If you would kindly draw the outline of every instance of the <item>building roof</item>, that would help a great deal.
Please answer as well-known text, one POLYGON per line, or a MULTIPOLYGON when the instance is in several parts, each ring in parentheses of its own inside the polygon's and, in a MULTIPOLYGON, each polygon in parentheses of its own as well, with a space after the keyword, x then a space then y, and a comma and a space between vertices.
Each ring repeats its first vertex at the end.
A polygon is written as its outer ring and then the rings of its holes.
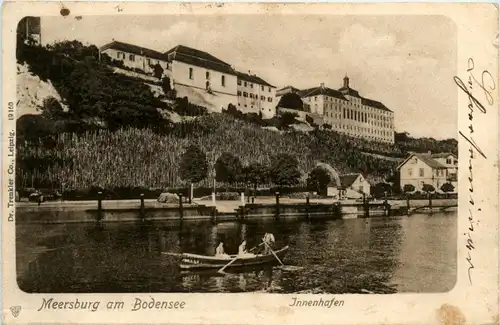
POLYGON ((343 95, 342 93, 336 90, 327 87, 321 86, 317 87, 315 87, 302 90, 301 90, 297 93, 303 98, 309 97, 313 96, 324 95, 337 98, 344 100, 347 100, 343 95))
POLYGON ((289 85, 287 86, 286 86, 282 88, 277 90, 276 92, 285 91, 283 90, 289 89, 293 92, 296 92, 301 91, 299 89, 290 85, 289 85))
POLYGON ((432 158, 446 158, 450 156, 450 155, 455 157, 456 158, 458 157, 454 154, 450 152, 443 152, 445 153, 441 153, 431 154, 432 158))
POLYGON ((206 52, 181 45, 178 45, 165 53, 169 61, 176 60, 185 63, 229 74, 236 75, 237 73, 229 64, 217 58, 206 52))
POLYGON ((353 183, 357 180, 360 175, 359 173, 354 173, 356 174, 348 174, 340 175, 340 181, 343 188, 347 188, 351 187, 353 183))
POLYGON ((113 41, 107 44, 106 44, 100 48, 101 53, 102 52, 108 49, 113 49, 133 54, 145 56, 151 58, 160 60, 167 61, 167 57, 163 53, 150 49, 122 42, 117 41, 113 41))
POLYGON ((239 79, 258 84, 263 85, 270 87, 276 88, 276 87, 270 84, 256 75, 252 75, 240 72, 237 72, 237 76, 239 79))
POLYGON ((342 94, 347 95, 354 97, 360 98, 363 105, 365 105, 373 107, 381 110, 386 111, 393 112, 382 103, 377 101, 362 97, 359 93, 359 92, 349 87, 343 87, 339 88, 339 90, 342 94))
POLYGON ((397 166, 397 169, 399 169, 409 161, 412 157, 416 157, 422 161, 430 167, 434 169, 446 169, 447 167, 443 165, 434 159, 431 154, 427 153, 413 153, 397 166))

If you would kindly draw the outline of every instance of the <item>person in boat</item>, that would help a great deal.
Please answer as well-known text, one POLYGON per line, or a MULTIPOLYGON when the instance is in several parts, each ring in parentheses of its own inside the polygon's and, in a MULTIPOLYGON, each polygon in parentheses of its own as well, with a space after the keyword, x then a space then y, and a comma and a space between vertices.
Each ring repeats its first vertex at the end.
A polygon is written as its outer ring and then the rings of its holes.
POLYGON ((271 249, 275 248, 274 247, 275 242, 275 238, 273 234, 272 233, 268 233, 266 232, 263 238, 264 246, 264 255, 271 254, 270 248, 271 249))
POLYGON ((243 257, 250 257, 255 256, 254 254, 250 253, 246 250, 246 240, 242 240, 244 241, 240 244, 238 251, 238 256, 243 257))
POLYGON ((219 245, 217 246, 215 254, 216 257, 229 257, 229 255, 225 253, 224 248, 224 243, 221 241, 219 245))

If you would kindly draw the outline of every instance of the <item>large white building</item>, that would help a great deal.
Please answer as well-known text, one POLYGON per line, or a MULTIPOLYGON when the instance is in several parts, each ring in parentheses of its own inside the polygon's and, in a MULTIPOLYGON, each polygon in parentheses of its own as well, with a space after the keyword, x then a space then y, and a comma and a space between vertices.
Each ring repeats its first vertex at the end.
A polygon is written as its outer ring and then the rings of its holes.
POLYGON ((244 112, 261 113, 264 118, 272 118, 276 113, 276 87, 255 75, 238 72, 237 76, 238 78, 237 82, 238 108, 239 110, 244 112))
POLYGON ((302 90, 298 90, 292 86, 288 86, 277 91, 277 100, 287 93, 293 92, 299 95, 310 113, 323 116, 323 123, 331 125, 333 130, 355 137, 359 137, 374 141, 389 143, 394 143, 394 112, 389 109, 380 102, 362 97, 359 92, 351 88, 349 84, 349 78, 346 76, 342 87, 337 90, 330 88, 321 83, 320 86, 302 90))
POLYGON ((189 101, 195 104, 206 107, 213 112, 220 112, 231 104, 235 106, 244 113, 262 113, 262 117, 269 118, 275 115, 275 87, 264 80, 255 75, 238 72, 228 63, 206 52, 181 45, 176 46, 165 53, 121 42, 114 41, 101 47, 101 54, 107 54, 111 59, 123 61, 123 65, 134 70, 138 69, 147 74, 153 75, 160 65, 162 71, 161 76, 166 76, 170 78, 172 88, 176 90, 177 97, 188 97, 189 101))

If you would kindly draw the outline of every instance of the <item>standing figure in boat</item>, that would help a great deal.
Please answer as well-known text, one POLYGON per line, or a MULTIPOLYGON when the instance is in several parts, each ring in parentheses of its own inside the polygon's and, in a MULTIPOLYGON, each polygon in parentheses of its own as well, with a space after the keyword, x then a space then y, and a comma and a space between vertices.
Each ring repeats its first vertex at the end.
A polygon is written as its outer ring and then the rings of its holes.
POLYGON ((266 232, 263 238, 264 246, 264 254, 266 255, 271 253, 271 251, 270 250, 274 248, 275 240, 275 238, 273 234, 272 233, 268 233, 266 232))
POLYGON ((238 256, 241 257, 250 257, 255 256, 254 254, 250 253, 246 250, 246 240, 243 240, 243 241, 240 245, 238 249, 238 256))
POLYGON ((216 257, 229 257, 229 255, 225 253, 224 248, 224 243, 221 241, 219 245, 217 246, 215 254, 216 257))

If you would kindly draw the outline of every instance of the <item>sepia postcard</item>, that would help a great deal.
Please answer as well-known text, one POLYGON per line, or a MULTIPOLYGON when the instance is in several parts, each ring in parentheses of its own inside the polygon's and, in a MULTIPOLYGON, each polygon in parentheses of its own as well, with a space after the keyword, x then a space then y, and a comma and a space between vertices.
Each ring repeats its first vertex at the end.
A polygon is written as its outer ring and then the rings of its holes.
POLYGON ((499 202, 498 5, 483 3, 288 3, 6 2, 2 8, 2 322, 6 324, 115 324, 438 324, 443 325, 498 324, 499 301, 499 202))

